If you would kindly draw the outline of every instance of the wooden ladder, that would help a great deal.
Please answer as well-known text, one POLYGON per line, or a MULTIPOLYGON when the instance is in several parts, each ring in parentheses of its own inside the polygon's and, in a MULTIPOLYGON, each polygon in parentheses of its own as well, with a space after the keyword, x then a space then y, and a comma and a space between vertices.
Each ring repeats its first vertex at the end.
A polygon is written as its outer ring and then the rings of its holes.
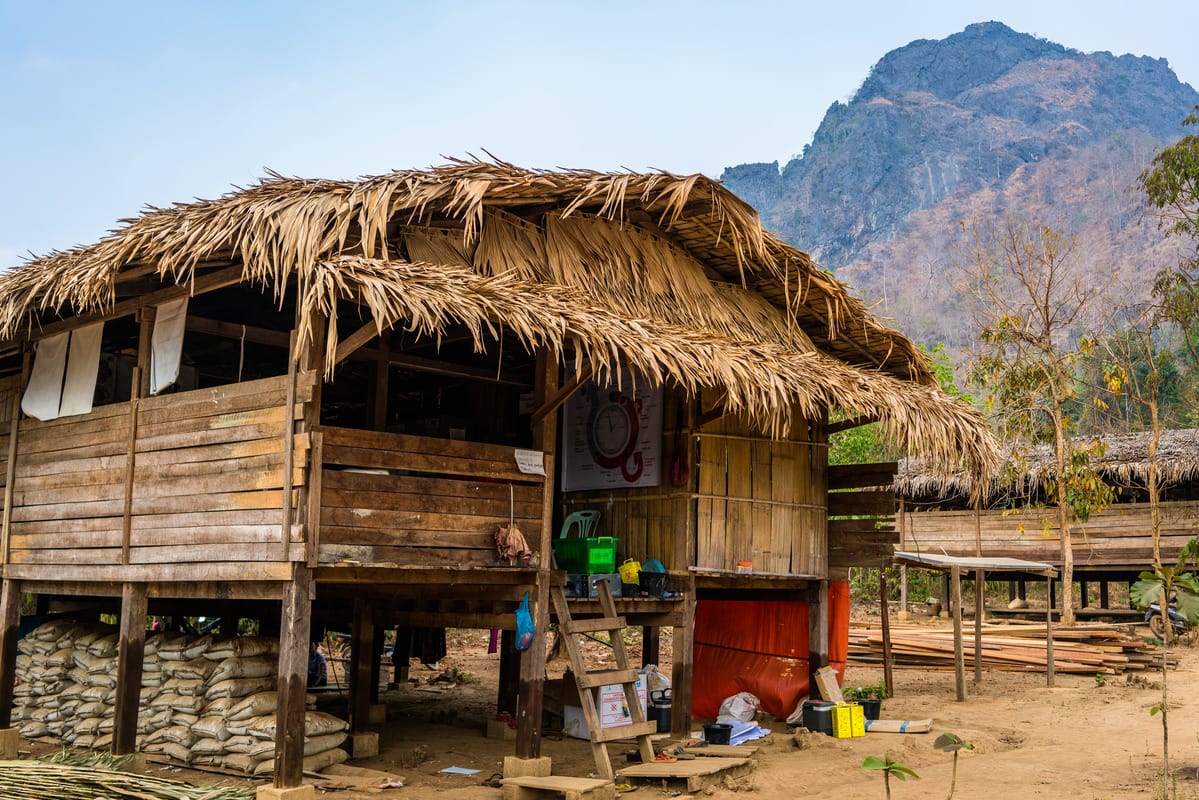
POLYGON ((596 586, 603 618, 573 620, 563 586, 553 586, 549 591, 558 620, 559 634, 564 640, 576 680, 598 774, 601 778, 614 779, 614 772, 606 747, 608 741, 636 737, 643 764, 653 762, 656 756, 649 736, 657 731, 656 723, 644 719, 636 687, 638 672, 629 667, 626 648, 621 633, 627 625, 625 619, 617 616, 609 582, 601 579, 596 586), (616 663, 616 669, 588 672, 576 636, 605 631, 609 633, 616 663), (624 725, 601 728, 597 699, 601 687, 622 683, 630 722, 624 725))

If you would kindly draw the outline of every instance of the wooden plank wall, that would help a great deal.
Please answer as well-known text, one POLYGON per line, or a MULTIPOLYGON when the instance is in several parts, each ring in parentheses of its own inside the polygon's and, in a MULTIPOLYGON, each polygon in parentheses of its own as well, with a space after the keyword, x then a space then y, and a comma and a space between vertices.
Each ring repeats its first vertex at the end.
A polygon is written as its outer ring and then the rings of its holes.
MULTIPOLYGON (((287 376, 139 400, 129 521, 128 565, 204 564, 279 561, 302 558, 304 531, 297 525, 292 527, 286 558, 282 540, 285 447, 287 376)), ((46 422, 23 418, 19 430, 8 563, 15 566, 123 565, 126 505, 125 492, 131 418, 129 403, 99 407, 90 413, 46 422)), ((307 438, 297 436, 292 485, 297 489, 305 484, 307 438)), ((299 377, 294 419, 302 415, 303 403, 311 399, 316 376, 306 372, 299 377)), ((65 577, 65 572, 44 569, 46 579, 65 577)))
MULTIPOLYGON (((1148 503, 1116 505, 1090 517, 1087 523, 1074 526, 1072 535, 1076 568, 1096 568, 1115 567, 1144 568, 1152 563, 1150 512, 1148 503)), ((987 556, 1010 557, 1055 564, 1060 562, 1060 537, 1053 509, 1030 509, 1017 512, 983 511, 981 518, 982 553, 987 556)), ((976 549, 975 512, 965 511, 905 511, 903 549, 973 557, 976 549)), ((1161 550, 1164 561, 1171 562, 1189 539, 1199 534, 1199 501, 1162 502, 1161 550)))
POLYGON ((434 438, 327 427, 321 427, 322 470, 318 557, 321 564, 350 560, 366 565, 390 564, 438 567, 498 563, 493 534, 512 517, 532 548, 536 550, 540 537, 545 478, 519 472, 512 447, 434 438))
POLYGON ((763 439, 746 421, 729 415, 705 426, 698 434, 697 547, 697 568, 732 572, 740 561, 752 561, 755 574, 824 576, 827 564, 825 446, 807 441, 807 426, 800 423, 795 427, 802 430, 787 440, 763 439))
POLYGON ((829 513, 828 530, 830 567, 845 568, 855 566, 878 566, 890 562, 894 547, 899 538, 895 528, 896 497, 893 492, 880 488, 892 484, 897 465, 893 462, 845 465, 829 467, 829 513))

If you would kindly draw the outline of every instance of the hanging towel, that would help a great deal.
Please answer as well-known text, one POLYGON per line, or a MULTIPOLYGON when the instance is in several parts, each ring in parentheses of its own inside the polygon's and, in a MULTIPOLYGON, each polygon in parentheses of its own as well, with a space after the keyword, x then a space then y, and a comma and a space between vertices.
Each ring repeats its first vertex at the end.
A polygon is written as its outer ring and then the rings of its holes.
POLYGON ((174 384, 179 375, 188 304, 188 296, 179 300, 157 305, 151 344, 151 358, 150 395, 156 395, 174 384))
POLYGON ((103 321, 76 329, 72 332, 64 384, 59 412, 59 416, 69 416, 89 413, 92 409, 96 389, 103 329, 103 321))
POLYGON ((22 411, 29 416, 42 421, 52 420, 59 416, 63 378, 65 370, 69 333, 61 333, 44 338, 37 342, 34 361, 28 384, 22 398, 21 407, 22 411))

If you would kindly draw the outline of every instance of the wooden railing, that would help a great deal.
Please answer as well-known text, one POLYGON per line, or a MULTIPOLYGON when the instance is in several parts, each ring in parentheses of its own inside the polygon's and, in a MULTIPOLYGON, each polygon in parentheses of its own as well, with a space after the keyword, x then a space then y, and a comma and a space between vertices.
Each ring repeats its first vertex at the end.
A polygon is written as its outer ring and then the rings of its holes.
POLYGON ((521 473, 512 447, 388 433, 324 427, 320 428, 320 458, 324 466, 321 474, 318 559, 321 564, 344 562, 363 564, 442 567, 499 564, 493 537, 498 527, 513 520, 535 550, 542 530, 544 476, 521 473))

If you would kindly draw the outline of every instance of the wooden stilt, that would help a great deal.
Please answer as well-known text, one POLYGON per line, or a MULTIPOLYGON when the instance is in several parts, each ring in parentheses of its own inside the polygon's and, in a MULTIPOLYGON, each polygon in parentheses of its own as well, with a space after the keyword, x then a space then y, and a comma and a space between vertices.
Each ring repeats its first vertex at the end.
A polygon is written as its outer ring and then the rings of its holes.
POLYGON ((1017 596, 1022 600, 1027 600, 1026 582, 1023 580, 1017 580, 1017 596))
POLYGON ((974 579, 975 593, 974 655, 974 680, 976 684, 982 681, 982 625, 985 615, 985 574, 983 570, 976 570, 974 579))
POLYGON ((946 573, 942 573, 941 578, 941 595, 943 613, 948 614, 952 606, 951 589, 951 580, 950 575, 946 573))
POLYGON ((520 651, 516 650, 515 645, 516 639, 514 630, 505 630, 500 631, 499 652, 500 661, 499 682, 496 709, 498 713, 506 712, 515 718, 518 702, 520 665, 520 651))
POLYGON ((381 675, 381 664, 384 647, 384 638, 381 630, 373 638, 373 645, 370 660, 369 702, 373 705, 379 703, 379 687, 381 675))
POLYGON ((642 666, 651 665, 658 666, 660 657, 660 628, 656 626, 648 626, 642 628, 642 666))
POLYGON ((1109 583, 1106 579, 1099 582, 1099 596, 1100 608, 1105 609, 1110 609, 1109 583))
POLYGON ((113 755, 126 755, 136 751, 136 738, 143 664, 148 600, 145 584, 125 583, 122 588, 122 596, 118 651, 114 730, 112 748, 113 755))
POLYGON ((10 729, 15 684, 16 678, 15 674, 21 598, 19 581, 5 579, 0 586, 0 729, 10 729))
POLYGON ((1056 583, 1051 577, 1047 582, 1047 618, 1051 618, 1053 611, 1057 604, 1056 599, 1056 583))
POLYGON ((810 581, 807 596, 809 615, 809 674, 810 686, 815 686, 816 671, 828 665, 829 661, 828 643, 829 639, 828 618, 828 581, 810 581))
POLYGON ((351 624, 351 649, 349 675, 349 700, 351 733, 368 732, 371 700, 370 687, 372 671, 371 662, 374 651, 375 628, 370 605, 364 600, 359 598, 354 601, 353 618, 351 624))
MULTIPOLYGON (((1054 686, 1054 648, 1052 622, 1052 606, 1051 604, 1046 617, 1046 666, 1047 686, 1050 687, 1054 686)), ((1052 592, 1053 578, 1047 578, 1048 587, 1047 593, 1051 598, 1052 592)))
POLYGON ((672 735, 677 738, 690 738, 692 719, 691 715, 694 672, 694 624, 697 602, 694 576, 690 575, 683 599, 683 620, 673 630, 672 694, 671 727, 672 735))
POLYGON ((889 695, 894 697, 895 691, 894 682, 893 659, 890 632, 888 592, 888 583, 887 579, 888 569, 885 565, 880 570, 880 614, 882 637, 884 682, 889 695))
POLYGON ((397 627, 395 633, 395 643, 392 657, 394 669, 394 681, 401 686, 408 683, 410 675, 410 666, 412 650, 412 629, 408 627, 397 627))
POLYGON ((535 628, 532 645, 521 653, 519 677, 516 754, 520 758, 530 759, 540 757, 542 715, 544 704, 544 692, 546 653, 546 634, 549 624, 549 594, 550 572, 541 570, 538 574, 538 582, 531 594, 535 628))
POLYGON ((274 785, 277 789, 301 786, 302 780, 308 657, 310 646, 311 612, 313 584, 311 571, 305 564, 293 564, 292 580, 284 586, 281 608, 278 699, 276 723, 274 785))
POLYGON ((1085 608, 1089 606, 1089 582, 1084 580, 1079 581, 1080 591, 1080 608, 1085 608))
POLYGON ((962 629, 961 585, 961 568, 956 565, 952 565, 949 574, 951 594, 950 605, 953 622, 954 646, 954 660, 956 700, 964 702, 967 698, 964 662, 964 651, 962 629))

